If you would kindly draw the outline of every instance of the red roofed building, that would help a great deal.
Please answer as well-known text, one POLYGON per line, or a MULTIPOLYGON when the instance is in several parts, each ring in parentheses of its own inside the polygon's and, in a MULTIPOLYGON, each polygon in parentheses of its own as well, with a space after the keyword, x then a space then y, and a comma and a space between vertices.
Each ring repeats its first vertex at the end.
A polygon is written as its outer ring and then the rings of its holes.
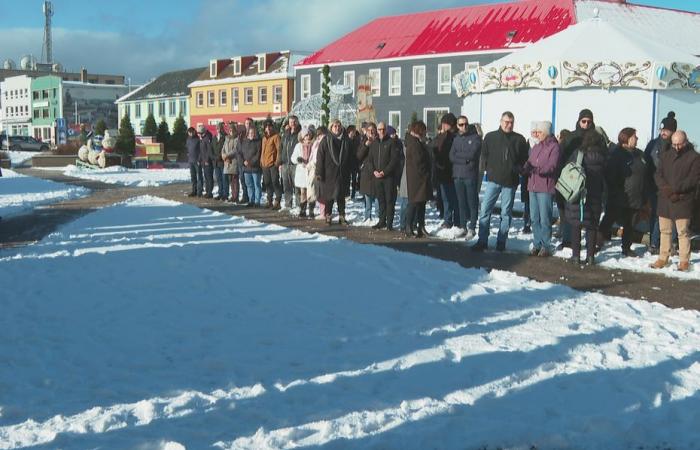
POLYGON ((378 120, 385 120, 398 128, 405 129, 413 112, 428 124, 429 130, 434 131, 441 115, 447 112, 459 113, 462 101, 455 95, 451 84, 452 76, 469 66, 486 64, 515 50, 558 32, 579 21, 592 16, 597 8, 603 18, 629 26, 642 26, 657 31, 669 45, 684 45, 699 55, 700 49, 697 40, 687 34, 700 27, 700 15, 678 11, 629 4, 624 0, 522 0, 505 3, 487 4, 378 18, 342 37, 304 59, 296 67, 296 101, 320 92, 322 80, 320 70, 326 64, 330 65, 332 83, 349 85, 355 93, 359 75, 370 75, 372 99, 378 120))

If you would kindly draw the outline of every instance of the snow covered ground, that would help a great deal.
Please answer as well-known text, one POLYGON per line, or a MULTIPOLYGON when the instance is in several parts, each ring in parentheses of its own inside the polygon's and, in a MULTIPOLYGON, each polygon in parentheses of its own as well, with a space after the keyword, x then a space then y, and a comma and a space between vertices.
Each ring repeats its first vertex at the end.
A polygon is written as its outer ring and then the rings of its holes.
POLYGON ((464 269, 452 263, 250 221, 151 197, 142 197, 86 215, 34 245, 0 253, 0 449, 34 448, 39 449, 286 449, 302 447, 396 449, 459 448, 694 449, 700 440, 700 313, 590 293, 580 293, 563 286, 530 281, 509 273, 464 269))
POLYGON ((4 151, 9 156, 12 166, 18 166, 24 163, 29 160, 34 156, 38 154, 38 152, 22 151, 4 151))
POLYGON ((141 187, 154 187, 177 183, 190 182, 190 174, 189 169, 129 169, 119 166, 115 166, 102 169, 90 169, 78 167, 74 165, 69 165, 62 169, 64 175, 89 180, 97 181, 109 184, 116 184, 124 186, 141 187))
POLYGON ((0 216, 6 217, 30 211, 37 206, 85 196, 90 192, 88 189, 25 176, 11 170, 3 169, 0 179, 0 216))

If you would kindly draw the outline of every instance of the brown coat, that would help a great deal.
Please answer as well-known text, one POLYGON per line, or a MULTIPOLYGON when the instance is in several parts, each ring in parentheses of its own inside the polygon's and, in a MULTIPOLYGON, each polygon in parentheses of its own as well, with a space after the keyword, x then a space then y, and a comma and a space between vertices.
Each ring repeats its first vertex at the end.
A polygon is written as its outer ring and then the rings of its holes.
POLYGON ((261 167, 264 168, 268 168, 274 166, 278 158, 279 153, 281 148, 281 140, 279 134, 275 133, 269 137, 265 136, 263 137, 262 142, 261 167))
POLYGON ((406 172, 406 180, 409 202, 413 203, 422 202, 426 202, 432 198, 431 169, 431 158, 428 149, 424 143, 409 133, 405 136, 406 172))
POLYGON ((672 149, 661 154, 655 176, 655 180, 658 187, 658 205, 657 212, 658 216, 674 220, 692 218, 694 201, 700 182, 700 154, 696 153, 689 143, 681 152, 672 149))

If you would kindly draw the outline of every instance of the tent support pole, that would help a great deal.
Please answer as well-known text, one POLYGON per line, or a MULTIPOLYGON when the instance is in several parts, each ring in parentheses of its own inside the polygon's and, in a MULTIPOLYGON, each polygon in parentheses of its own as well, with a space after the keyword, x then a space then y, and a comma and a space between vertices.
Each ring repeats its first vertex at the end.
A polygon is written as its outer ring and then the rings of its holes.
POLYGON ((556 88, 552 90, 552 111, 551 118, 552 128, 552 132, 556 137, 556 110, 557 94, 557 90, 556 88))
POLYGON ((654 139, 656 135, 656 131, 657 125, 656 127, 657 119, 657 96, 658 92, 655 88, 655 90, 653 90, 652 101, 653 101, 652 108, 652 124, 650 129, 651 133, 651 139, 654 139))

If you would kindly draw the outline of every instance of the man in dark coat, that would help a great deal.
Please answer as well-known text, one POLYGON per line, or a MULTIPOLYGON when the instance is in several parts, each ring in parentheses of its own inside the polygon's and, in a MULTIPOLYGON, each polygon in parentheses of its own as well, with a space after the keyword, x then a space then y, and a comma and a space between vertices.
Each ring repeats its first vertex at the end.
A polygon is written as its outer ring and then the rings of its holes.
POLYGON ((202 195, 203 175, 200 164, 200 141, 194 128, 190 127, 187 131, 186 145, 188 162, 190 168, 191 184, 191 190, 188 195, 189 197, 200 196, 202 195))
POLYGON ((205 198, 213 198, 213 179, 214 163, 213 136, 203 125, 198 125, 198 133, 200 141, 200 161, 204 175, 205 187, 205 198))
POLYGON ((461 116, 457 118, 458 133, 454 139, 449 155, 452 165, 453 179, 458 201, 460 218, 459 222, 464 229, 466 240, 470 240, 475 236, 478 211, 478 192, 479 168, 482 140, 474 127, 469 127, 467 116, 461 116))
POLYGON ((662 121, 660 131, 658 136, 650 141, 644 150, 644 154, 648 169, 648 178, 651 191, 650 192, 651 214, 649 220, 650 246, 650 250, 652 254, 658 254, 660 243, 659 222, 657 212, 657 188, 655 180, 655 174, 662 154, 671 149, 671 136, 677 129, 677 122, 675 118, 675 112, 671 111, 667 115, 662 121))
POLYGON ((679 130, 672 135, 672 151, 665 152, 661 155, 655 178, 658 189, 658 209, 660 233, 660 247, 658 260, 650 267, 658 269, 665 267, 668 263, 671 251, 671 233, 674 223, 678 232, 679 248, 679 258, 678 271, 686 271, 690 270, 690 257, 691 249, 688 234, 689 224, 693 214, 693 205, 700 181, 700 156, 688 141, 686 133, 679 130))
POLYGON ((393 228, 396 196, 397 177, 400 177, 400 154, 396 141, 387 134, 387 126, 383 121, 377 125, 377 136, 371 135, 365 144, 369 149, 369 155, 367 163, 369 166, 368 171, 371 175, 374 187, 379 203, 379 222, 372 228, 377 229, 387 228, 390 232, 393 228))
POLYGON ((356 151, 356 159, 358 166, 359 174, 359 192, 363 195, 365 208, 364 213, 364 221, 372 220, 372 208, 375 201, 376 195, 374 191, 374 186, 372 172, 369 163, 369 147, 365 145, 370 136, 376 137, 376 125, 373 123, 365 123, 362 128, 364 132, 360 139, 359 145, 356 151))
POLYGON ((449 155, 455 135, 457 120, 453 113, 448 113, 441 117, 440 131, 433 144, 435 177, 438 184, 439 194, 443 204, 443 228, 450 228, 455 225, 461 227, 457 202, 457 198, 453 179, 452 166, 449 155))
POLYGON ((337 119, 332 122, 329 133, 321 143, 318 150, 316 166, 316 177, 319 188, 319 197, 326 202, 326 224, 331 226, 332 210, 334 202, 338 203, 339 224, 344 225, 348 224, 345 218, 345 197, 349 194, 350 174, 350 155, 352 144, 343 130, 341 122, 337 119))
POLYGON ((431 181, 432 175, 431 157, 427 145, 423 142, 426 131, 426 126, 421 120, 412 124, 409 132, 405 138, 405 166, 407 195, 409 204, 406 213, 404 234, 409 237, 413 236, 412 227, 416 224, 416 237, 424 237, 423 231, 425 223, 425 203, 431 199, 433 190, 431 181))
POLYGON ((213 169, 217 186, 218 186, 218 193, 215 199, 220 200, 226 200, 228 197, 228 184, 225 182, 223 172, 224 162, 221 153, 226 137, 225 125, 224 122, 219 122, 217 129, 217 135, 212 139, 212 144, 214 156, 213 163, 213 169))
POLYGON ((477 243, 472 247, 472 251, 484 251, 488 246, 488 239, 490 232, 491 214, 496 202, 500 196, 501 214, 501 221, 497 239, 497 251, 504 251, 512 218, 512 211, 515 195, 519 182, 519 175, 524 164, 527 160, 529 147, 524 137, 513 131, 514 123, 514 115, 508 111, 502 114, 499 129, 486 135, 482 144, 481 158, 484 162, 488 180, 485 186, 485 191, 479 216, 479 237, 477 243))

